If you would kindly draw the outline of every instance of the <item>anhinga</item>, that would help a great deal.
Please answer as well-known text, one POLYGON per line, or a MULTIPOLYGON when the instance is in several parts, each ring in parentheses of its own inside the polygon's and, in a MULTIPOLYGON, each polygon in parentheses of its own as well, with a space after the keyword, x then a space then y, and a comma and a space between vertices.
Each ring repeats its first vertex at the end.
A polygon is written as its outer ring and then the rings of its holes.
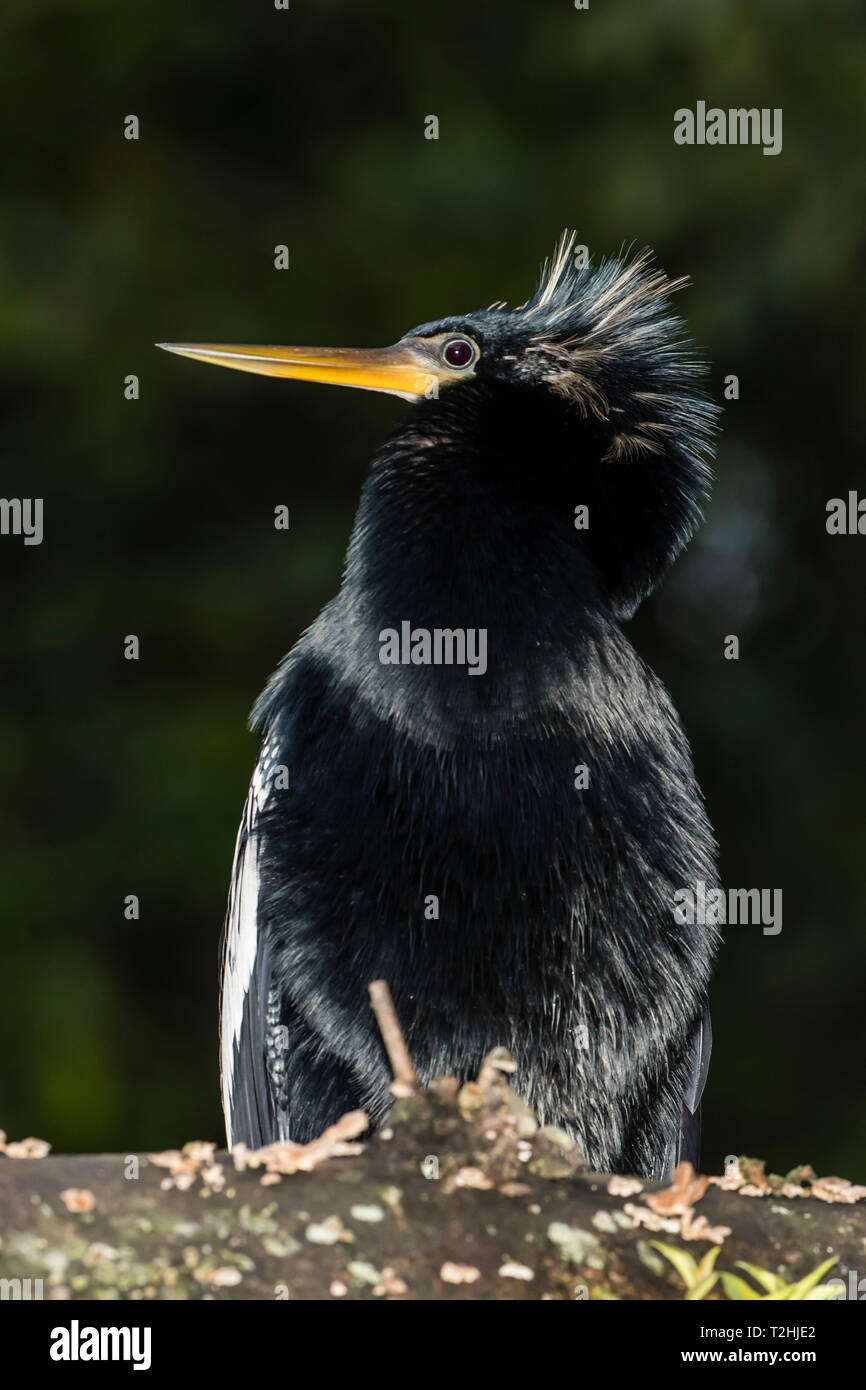
POLYGON ((700 1099, 710 1050, 706 992, 717 941, 716 928, 680 925, 673 910, 676 890, 716 882, 715 848, 686 738, 667 691, 630 645, 619 626, 657 585, 700 521, 716 410, 699 389, 704 369, 667 304, 673 285, 643 256, 579 265, 567 234, 529 301, 426 322, 383 351, 163 343, 173 352, 249 372, 391 392, 413 404, 373 460, 350 541, 342 587, 282 662, 253 710, 263 741, 237 842, 223 950, 221 1071, 229 1144, 311 1139, 347 1109, 365 1108, 376 1126, 388 1115, 392 1077, 366 991, 371 980, 387 980, 419 1079, 474 1076, 488 1050, 503 1045, 516 1060, 515 1085, 541 1118, 578 1138, 593 1169, 663 1176, 683 1157, 697 1162, 700 1099), (487 641, 484 668, 466 657, 472 634, 487 641))

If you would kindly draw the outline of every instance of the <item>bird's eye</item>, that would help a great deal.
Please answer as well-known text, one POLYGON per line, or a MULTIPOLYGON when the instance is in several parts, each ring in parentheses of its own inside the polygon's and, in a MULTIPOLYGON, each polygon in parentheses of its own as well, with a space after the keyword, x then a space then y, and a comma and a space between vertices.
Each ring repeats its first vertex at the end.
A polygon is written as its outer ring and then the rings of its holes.
POLYGON ((452 338, 445 343, 442 349, 442 359, 450 367, 454 369, 461 369, 470 366, 475 359, 476 351, 474 345, 465 338, 452 338))

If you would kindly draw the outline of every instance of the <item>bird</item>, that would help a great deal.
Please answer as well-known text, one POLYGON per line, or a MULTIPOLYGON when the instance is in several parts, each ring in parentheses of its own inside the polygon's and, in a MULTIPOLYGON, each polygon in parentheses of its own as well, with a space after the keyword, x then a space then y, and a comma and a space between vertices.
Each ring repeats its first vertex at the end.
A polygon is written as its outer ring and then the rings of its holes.
POLYGON ((176 354, 244 372, 388 392, 406 402, 364 480, 339 589, 281 662, 252 710, 261 745, 239 829, 221 949, 221 1082, 228 1146, 309 1142, 347 1111, 364 1110, 374 1131, 388 1120, 393 1078, 367 995, 370 981, 385 979, 421 1086, 440 1076, 473 1079, 492 1048, 506 1048, 514 1062, 513 1085, 543 1125, 556 1126, 577 1141, 591 1170, 664 1179, 684 1160, 699 1166, 700 1108, 712 1042, 707 996, 720 936, 715 926, 682 924, 673 905, 679 889, 718 882, 717 849, 687 738, 670 695, 622 631, 700 526, 709 494, 718 411, 704 383, 709 368, 670 301, 687 279, 670 280, 650 252, 627 249, 594 261, 567 231, 559 239, 529 299, 426 321, 385 349, 337 349, 197 343, 157 344, 176 354))

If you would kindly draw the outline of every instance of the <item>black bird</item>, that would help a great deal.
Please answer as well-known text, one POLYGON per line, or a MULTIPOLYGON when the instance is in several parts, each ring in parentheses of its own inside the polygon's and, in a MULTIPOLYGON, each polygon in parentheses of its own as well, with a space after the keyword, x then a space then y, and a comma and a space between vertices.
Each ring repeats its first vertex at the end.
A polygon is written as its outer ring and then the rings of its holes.
POLYGON ((370 980, 387 979, 419 1079, 475 1076, 488 1049, 504 1045, 516 1059, 515 1085, 541 1118, 577 1137, 593 1169, 662 1177, 683 1157, 698 1162, 699 1106, 711 1046, 706 997, 718 932, 677 922, 676 891, 717 882, 714 843, 685 735, 666 689, 633 649, 619 626, 657 586, 700 522, 716 411, 699 386, 705 371, 667 302, 674 288, 647 255, 579 266, 572 235, 564 235, 531 300, 426 322, 383 351, 163 343, 169 350, 239 370, 388 391, 413 403, 372 463, 351 537, 341 588, 279 666, 253 710, 262 743, 237 843, 223 947, 221 1072, 229 1144, 311 1139, 346 1110, 363 1107, 378 1126, 388 1114, 392 1077, 366 993, 370 980))

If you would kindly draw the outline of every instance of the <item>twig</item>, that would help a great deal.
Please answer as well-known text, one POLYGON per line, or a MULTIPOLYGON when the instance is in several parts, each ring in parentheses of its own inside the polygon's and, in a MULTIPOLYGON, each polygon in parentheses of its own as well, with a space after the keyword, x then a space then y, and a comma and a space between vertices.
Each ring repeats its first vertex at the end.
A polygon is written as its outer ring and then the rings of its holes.
POLYGON ((419 1084, 396 1014, 388 985, 385 980, 376 980, 369 985, 369 991, 371 1006, 375 1014, 396 1083, 413 1089, 417 1088, 419 1084))

